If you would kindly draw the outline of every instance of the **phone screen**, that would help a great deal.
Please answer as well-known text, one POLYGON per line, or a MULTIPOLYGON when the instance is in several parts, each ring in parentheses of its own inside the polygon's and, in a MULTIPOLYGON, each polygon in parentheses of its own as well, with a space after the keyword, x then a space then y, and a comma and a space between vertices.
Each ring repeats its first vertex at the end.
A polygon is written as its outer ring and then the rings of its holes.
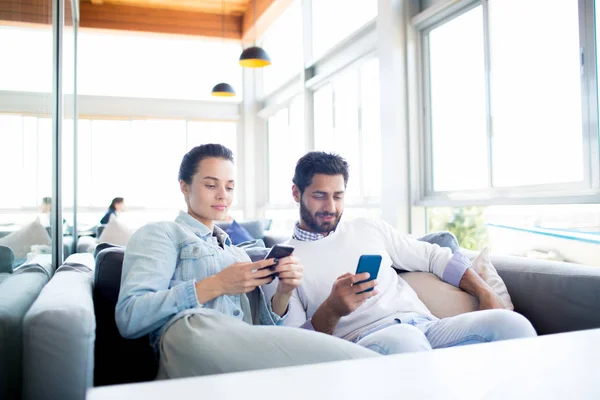
MULTIPOLYGON (((360 281, 353 284, 356 285, 373 280, 377 278, 380 266, 382 259, 381 255, 362 255, 359 259, 356 274, 368 272, 370 276, 367 280, 360 281)), ((374 288, 370 288, 356 294, 372 291, 374 288)))
MULTIPOLYGON (((294 246, 284 245, 275 245, 269 252, 264 259, 269 259, 273 258, 280 259, 291 255, 295 249, 294 246)), ((278 264, 276 263, 268 268, 274 270, 278 264)), ((277 277, 279 273, 275 273, 270 275, 277 277)))

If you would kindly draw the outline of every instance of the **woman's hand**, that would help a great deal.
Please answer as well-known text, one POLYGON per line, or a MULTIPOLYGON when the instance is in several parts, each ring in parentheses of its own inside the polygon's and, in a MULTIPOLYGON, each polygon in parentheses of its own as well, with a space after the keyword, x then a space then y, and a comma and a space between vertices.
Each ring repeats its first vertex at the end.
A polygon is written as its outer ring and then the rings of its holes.
POLYGON ((220 272, 214 275, 196 283, 197 296, 200 303, 205 303, 221 295, 231 295, 247 293, 253 290, 258 286, 270 283, 274 279, 270 275, 274 272, 268 268, 275 264, 273 258, 252 263, 236 263, 227 267, 220 272))
POLYGON ((281 316, 283 316, 287 310, 288 304, 293 291, 301 284, 303 276, 303 266, 300 264, 299 259, 293 256, 289 256, 278 260, 278 264, 274 271, 278 273, 279 282, 275 293, 272 299, 272 308, 275 313, 281 316))
POLYGON ((299 259, 293 256, 289 256, 284 258, 279 259, 277 266, 273 272, 278 272, 279 283, 278 281, 277 293, 285 294, 290 294, 302 283, 303 273, 303 267, 300 263, 299 259))

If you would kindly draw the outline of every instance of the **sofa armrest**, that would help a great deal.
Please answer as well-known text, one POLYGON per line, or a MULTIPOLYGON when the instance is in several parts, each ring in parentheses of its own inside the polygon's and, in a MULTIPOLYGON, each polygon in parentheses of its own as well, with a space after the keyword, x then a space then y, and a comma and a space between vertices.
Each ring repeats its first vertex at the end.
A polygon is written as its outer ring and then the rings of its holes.
POLYGON ((74 400, 83 399, 87 389, 93 385, 94 348, 96 323, 92 298, 93 273, 89 266, 94 262, 92 254, 77 254, 69 257, 43 289, 35 302, 24 317, 23 326, 23 374, 24 378, 23 399, 28 400, 48 398, 53 399, 74 400))
MULTIPOLYGON (((491 261, 506 284, 516 310, 530 320, 539 334, 546 334, 596 328, 600 328, 600 267, 588 266, 563 262, 540 260, 512 256, 492 255, 491 261)), ((474 256, 473 252, 466 252, 470 256, 474 256)))

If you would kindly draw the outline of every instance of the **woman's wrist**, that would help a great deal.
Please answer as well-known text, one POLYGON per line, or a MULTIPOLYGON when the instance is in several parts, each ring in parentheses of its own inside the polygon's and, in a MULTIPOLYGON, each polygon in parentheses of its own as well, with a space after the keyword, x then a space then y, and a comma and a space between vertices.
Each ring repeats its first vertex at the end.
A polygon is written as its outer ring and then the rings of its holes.
POLYGON ((287 312, 289 301, 291 297, 292 293, 283 293, 277 290, 271 299, 271 303, 272 309, 277 315, 282 316, 287 312))
POLYGON ((203 304, 220 296, 224 294, 224 292, 220 284, 219 279, 217 275, 213 275, 195 283, 195 286, 197 298, 200 303, 203 304))

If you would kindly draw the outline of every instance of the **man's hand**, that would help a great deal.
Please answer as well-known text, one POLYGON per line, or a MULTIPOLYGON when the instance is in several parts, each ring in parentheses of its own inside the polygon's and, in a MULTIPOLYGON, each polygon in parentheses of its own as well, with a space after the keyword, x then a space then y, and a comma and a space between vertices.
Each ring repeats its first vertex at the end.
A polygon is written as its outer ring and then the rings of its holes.
POLYGON ((365 282, 358 285, 353 284, 369 278, 369 273, 356 274, 346 273, 336 279, 333 285, 332 290, 329 296, 316 311, 312 318, 312 324, 315 330, 325 333, 332 334, 341 317, 348 315, 354 311, 359 307, 369 298, 375 296, 379 292, 375 289, 369 292, 359 293, 370 288, 374 288, 377 284, 376 280, 365 282))
POLYGON ((496 309, 505 309, 506 307, 501 299, 496 293, 491 290, 480 294, 478 298, 479 302, 479 310, 496 309))
POLYGON ((479 302, 479 310, 494 309, 506 309, 501 299, 483 279, 471 268, 468 268, 465 272, 458 286, 465 291, 475 296, 479 302))

